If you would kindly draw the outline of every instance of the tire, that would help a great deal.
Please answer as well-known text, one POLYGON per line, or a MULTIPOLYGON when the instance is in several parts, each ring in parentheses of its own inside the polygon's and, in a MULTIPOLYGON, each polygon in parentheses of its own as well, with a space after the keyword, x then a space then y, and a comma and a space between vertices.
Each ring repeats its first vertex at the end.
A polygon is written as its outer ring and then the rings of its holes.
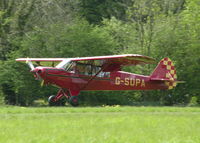
POLYGON ((48 99, 49 106, 56 106, 57 102, 54 101, 55 97, 55 95, 51 95, 48 99))
POLYGON ((64 99, 61 99, 57 101, 54 101, 54 100, 56 96, 55 95, 51 95, 48 99, 49 106, 64 106, 66 102, 64 99))
POLYGON ((69 102, 72 106, 77 107, 79 104, 79 98, 76 96, 71 96, 69 100, 69 102))

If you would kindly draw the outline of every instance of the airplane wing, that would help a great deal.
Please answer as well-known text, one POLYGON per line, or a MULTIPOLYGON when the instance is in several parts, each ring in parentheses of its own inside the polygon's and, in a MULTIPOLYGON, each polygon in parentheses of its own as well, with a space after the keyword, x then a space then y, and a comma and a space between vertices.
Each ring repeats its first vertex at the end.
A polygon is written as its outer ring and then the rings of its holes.
POLYGON ((31 61, 32 63, 38 66, 52 66, 52 67, 56 66, 56 65, 64 60, 71 59, 69 58, 20 58, 16 59, 16 61, 23 62, 31 61))
POLYGON ((114 71, 119 70, 122 68, 120 67, 133 65, 150 64, 155 63, 155 59, 151 58, 151 57, 135 54, 126 54, 124 55, 119 55, 103 56, 90 57, 78 58, 74 58, 70 60, 73 61, 88 61, 97 60, 101 60, 103 64, 102 63, 103 71, 114 71))
POLYGON ((31 61, 32 63, 37 65, 40 66, 53 66, 53 67, 59 63, 65 60, 75 61, 79 62, 84 61, 88 62, 91 61, 99 61, 103 64, 99 65, 104 69, 101 71, 114 71, 119 70, 124 66, 137 65, 146 64, 150 64, 155 63, 155 60, 153 58, 146 56, 135 54, 126 54, 122 55, 118 55, 102 56, 87 57, 75 58, 22 58, 16 59, 16 61, 23 62, 31 61))

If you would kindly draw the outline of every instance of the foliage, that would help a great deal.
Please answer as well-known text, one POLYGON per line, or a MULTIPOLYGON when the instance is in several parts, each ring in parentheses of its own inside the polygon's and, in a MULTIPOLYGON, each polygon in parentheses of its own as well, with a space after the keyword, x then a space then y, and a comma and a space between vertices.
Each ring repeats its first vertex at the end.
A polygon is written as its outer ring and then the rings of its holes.
POLYGON ((119 1, 111 0, 79 0, 79 7, 78 11, 80 16, 85 18, 89 23, 94 24, 100 24, 103 19, 106 18, 110 19, 113 16, 117 18, 117 19, 126 20, 126 10, 128 6, 132 3, 131 0, 117 0, 119 1))
POLYGON ((189 106, 197 106, 198 105, 198 101, 197 97, 193 96, 190 101, 189 104, 189 106))
POLYGON ((101 29, 100 27, 96 26, 89 25, 86 21, 83 20, 81 21, 76 22, 72 25, 67 25, 63 26, 63 23, 60 23, 52 25, 45 29, 35 29, 35 30, 28 33, 26 35, 21 43, 22 48, 20 52, 24 54, 24 56, 27 55, 33 57, 46 57, 73 57, 71 56, 76 57, 83 56, 102 55, 111 54, 112 48, 116 45, 114 40, 113 39, 106 31, 101 29))

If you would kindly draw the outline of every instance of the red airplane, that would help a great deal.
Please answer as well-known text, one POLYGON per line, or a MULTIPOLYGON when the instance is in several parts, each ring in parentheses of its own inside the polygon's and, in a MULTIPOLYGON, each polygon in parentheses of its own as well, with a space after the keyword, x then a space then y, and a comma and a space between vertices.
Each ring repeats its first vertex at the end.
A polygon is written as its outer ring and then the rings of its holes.
POLYGON ((128 54, 124 55, 100 56, 91 57, 75 58, 20 58, 15 61, 21 61, 26 62, 29 66, 36 79, 43 79, 42 83, 46 85, 51 84, 56 86, 60 88, 56 96, 50 96, 48 100, 50 106, 64 105, 66 103, 62 100, 62 97, 66 97, 69 101, 72 106, 79 106, 79 101, 78 96, 81 91, 87 91, 110 90, 154 90, 161 89, 165 90, 174 88, 178 84, 176 72, 173 62, 169 58, 165 58, 161 60, 155 69, 150 76, 140 75, 122 71, 121 70, 123 66, 137 65, 146 64, 150 64, 155 63, 154 59, 146 56, 135 54, 128 54), (34 67, 33 63, 38 66, 34 67), (44 67, 41 65, 49 65, 44 67), (51 67, 48 66, 51 65, 51 67))

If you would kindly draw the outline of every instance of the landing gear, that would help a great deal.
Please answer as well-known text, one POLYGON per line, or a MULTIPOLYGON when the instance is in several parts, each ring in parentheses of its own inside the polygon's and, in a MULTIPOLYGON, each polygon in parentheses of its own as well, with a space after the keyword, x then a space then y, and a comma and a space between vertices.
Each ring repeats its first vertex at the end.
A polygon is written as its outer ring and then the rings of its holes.
POLYGON ((79 105, 79 101, 78 96, 72 96, 69 98, 69 102, 72 106, 77 107, 79 105))
POLYGON ((63 100, 63 98, 56 101, 56 96, 54 95, 52 95, 48 98, 49 106, 64 106, 66 102, 64 98, 63 100))
POLYGON ((76 91, 72 91, 68 92, 68 90, 64 89, 60 89, 55 97, 55 95, 52 95, 48 98, 49 106, 64 106, 66 102, 66 101, 63 97, 65 96, 68 100, 71 105, 75 107, 79 105, 79 101, 78 97, 79 91, 78 92, 76 91))

